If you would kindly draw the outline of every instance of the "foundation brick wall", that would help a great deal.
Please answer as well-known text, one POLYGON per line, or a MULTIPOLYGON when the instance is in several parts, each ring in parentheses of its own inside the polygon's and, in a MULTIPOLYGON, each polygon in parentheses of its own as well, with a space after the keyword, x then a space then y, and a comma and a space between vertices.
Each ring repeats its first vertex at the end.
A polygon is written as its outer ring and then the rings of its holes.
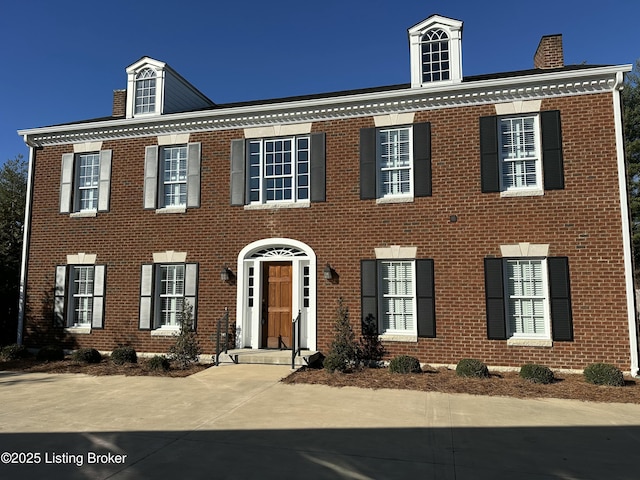
POLYGON ((542 110, 561 110, 565 189, 548 191, 542 196, 501 198, 499 193, 480 193, 479 117, 496 114, 493 105, 451 108, 418 112, 413 122, 430 122, 432 135, 432 197, 415 198, 412 203, 382 204, 359 198, 359 128, 375 126, 371 117, 315 122, 311 131, 326 133, 326 202, 314 203, 308 208, 247 210, 229 205, 230 140, 244 138, 241 130, 191 133, 190 142, 201 142, 201 206, 181 214, 162 214, 143 209, 144 147, 156 144, 156 136, 104 142, 102 149, 113 149, 110 211, 91 218, 74 218, 58 212, 62 154, 73 152, 72 144, 36 150, 25 329, 25 343, 31 347, 61 340, 69 348, 91 346, 105 351, 127 343, 140 352, 166 352, 172 341, 138 329, 141 264, 152 262, 152 253, 173 250, 187 253, 187 261, 199 263, 197 335, 205 353, 214 353, 214 324, 228 306, 232 323, 236 317, 236 286, 221 283, 218 272, 225 263, 235 271, 240 249, 261 238, 284 237, 307 243, 317 255, 317 316, 318 350, 326 351, 332 339, 337 299, 343 296, 357 334, 360 329, 360 260, 375 258, 374 248, 394 245, 417 246, 417 257, 435 260, 436 338, 421 338, 412 343, 385 343, 389 357, 402 353, 413 355, 427 363, 455 363, 466 357, 478 358, 490 365, 518 366, 531 361, 557 368, 583 368, 589 363, 605 361, 629 370, 629 344, 624 269, 612 97, 610 93, 543 99, 542 110), (549 255, 569 257, 574 335, 573 342, 554 342, 552 347, 507 346, 506 340, 487 340, 483 260, 486 256, 501 256, 500 245, 523 242, 551 245, 549 255), (52 326, 52 297, 56 265, 66 264, 66 255, 81 252, 97 254, 97 264, 107 264, 104 330, 93 329, 89 335, 72 335, 52 326), (323 280, 322 267, 328 262, 340 275, 338 285, 323 280), (458 222, 450 223, 449 215, 457 215, 458 222))

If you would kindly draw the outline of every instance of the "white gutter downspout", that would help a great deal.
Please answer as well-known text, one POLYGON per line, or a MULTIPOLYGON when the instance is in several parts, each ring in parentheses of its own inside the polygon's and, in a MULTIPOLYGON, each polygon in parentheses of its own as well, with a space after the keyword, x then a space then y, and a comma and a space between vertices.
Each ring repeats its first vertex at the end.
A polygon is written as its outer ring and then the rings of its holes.
MULTIPOLYGON (((33 176, 35 157, 35 147, 30 146, 28 167, 27 188, 25 200, 25 217, 23 227, 23 242, 20 279, 19 294, 19 306, 17 332, 17 344, 22 345, 23 343, 24 324, 25 320, 26 298, 27 260, 28 258, 30 231, 30 216, 32 200, 33 176)), ((28 145, 27 137, 25 134, 24 139, 25 143, 28 145)))
POLYGON ((621 92, 623 88, 624 77, 623 72, 619 70, 616 74, 616 79, 613 89, 613 97, 615 132, 618 169, 618 173, 622 227, 622 235, 624 254, 624 262, 627 297, 628 325, 629 331, 631 375, 638 376, 638 336, 633 267, 629 202, 627 184, 627 167, 624 149, 624 140, 621 92))

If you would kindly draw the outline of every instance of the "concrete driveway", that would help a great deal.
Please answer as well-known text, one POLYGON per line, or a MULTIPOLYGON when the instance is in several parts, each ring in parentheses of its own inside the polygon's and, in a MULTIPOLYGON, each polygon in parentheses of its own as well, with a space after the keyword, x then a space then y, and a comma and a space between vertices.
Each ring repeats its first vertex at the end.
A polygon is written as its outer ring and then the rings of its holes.
POLYGON ((29 374, 0 371, 0 478, 131 479, 151 478, 208 479, 459 479, 640 479, 640 405, 599 404, 562 400, 527 400, 391 390, 367 390, 306 385, 284 385, 278 381, 290 373, 289 367, 261 365, 231 365, 208 369, 189 378, 178 378, 29 374))

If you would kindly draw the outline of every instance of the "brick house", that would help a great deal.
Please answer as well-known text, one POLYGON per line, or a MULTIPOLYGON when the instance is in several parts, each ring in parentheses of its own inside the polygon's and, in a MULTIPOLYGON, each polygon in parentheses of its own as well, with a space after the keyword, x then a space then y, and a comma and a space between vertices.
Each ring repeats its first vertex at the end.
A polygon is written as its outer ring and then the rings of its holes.
POLYGON ((228 310, 239 348, 291 348, 291 319, 300 314, 302 348, 326 351, 332 339, 337 301, 342 296, 358 333, 361 320, 376 327, 390 357, 404 352, 432 364, 452 364, 466 357, 478 358, 493 366, 517 366, 533 361, 554 368, 582 369, 591 362, 606 361, 635 374, 639 367, 620 97, 623 76, 632 66, 564 65, 561 34, 542 37, 531 70, 465 77, 462 73, 462 22, 435 15, 409 28, 410 84, 225 105, 215 104, 165 63, 145 56, 127 68, 127 89, 115 91, 111 117, 19 131, 31 149, 19 340, 32 347, 56 341, 70 348, 89 346, 108 351, 123 343, 141 352, 167 352, 185 302, 193 307, 196 333, 205 353, 213 353, 216 321, 228 310))

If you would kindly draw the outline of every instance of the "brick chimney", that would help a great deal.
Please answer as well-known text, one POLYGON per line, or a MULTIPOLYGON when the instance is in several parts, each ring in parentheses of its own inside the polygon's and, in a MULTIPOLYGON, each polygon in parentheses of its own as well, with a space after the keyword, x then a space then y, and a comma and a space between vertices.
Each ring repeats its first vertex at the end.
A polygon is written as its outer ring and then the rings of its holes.
POLYGON ((562 39, 562 34, 556 34, 554 35, 544 35, 541 39, 534 56, 534 68, 539 69, 548 69, 559 68, 564 66, 562 39))
POLYGON ((118 118, 126 116, 126 90, 113 90, 113 101, 112 116, 118 118))

